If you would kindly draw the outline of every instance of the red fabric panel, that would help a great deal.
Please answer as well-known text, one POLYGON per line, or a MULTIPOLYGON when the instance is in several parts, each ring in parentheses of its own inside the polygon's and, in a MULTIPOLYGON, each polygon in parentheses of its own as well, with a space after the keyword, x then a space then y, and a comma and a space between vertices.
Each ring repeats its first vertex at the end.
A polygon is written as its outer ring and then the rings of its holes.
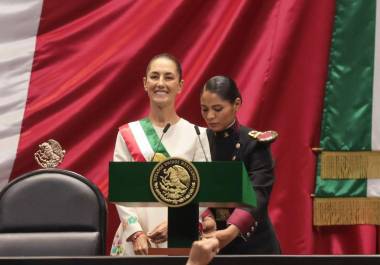
POLYGON ((145 158, 142 153, 133 135, 129 126, 129 124, 125 124, 119 128, 119 130, 123 138, 134 161, 139 162, 146 162, 145 158))
MULTIPOLYGON (((108 161, 111 160, 118 127, 130 121, 142 118, 147 114, 148 100, 142 85, 142 80, 148 60, 154 55, 163 52, 171 52, 183 62, 185 87, 177 102, 179 114, 192 122, 202 124, 198 103, 200 90, 204 82, 210 77, 217 74, 226 74, 235 79, 243 94, 243 106, 239 114, 240 123, 258 129, 271 129, 279 131, 279 140, 273 144, 273 152, 277 162, 276 168, 277 180, 272 194, 270 213, 279 237, 284 254, 343 253, 376 253, 376 235, 373 227, 352 227, 316 229, 312 225, 312 201, 310 195, 314 190, 315 157, 310 148, 318 145, 324 86, 326 80, 329 48, 335 4, 332 0, 309 1, 295 0, 235 0, 231 1, 177 0, 170 1, 164 0, 114 1, 84 0, 80 1, 66 1, 64 5, 58 1, 45 1, 42 12, 29 91, 18 151, 12 178, 38 167, 32 157, 40 143, 51 138, 58 140, 67 151, 64 161, 60 167, 83 174, 99 186, 103 192, 107 194, 108 176, 108 161)), ((109 243, 118 224, 116 211, 111 205, 109 217, 109 243)))

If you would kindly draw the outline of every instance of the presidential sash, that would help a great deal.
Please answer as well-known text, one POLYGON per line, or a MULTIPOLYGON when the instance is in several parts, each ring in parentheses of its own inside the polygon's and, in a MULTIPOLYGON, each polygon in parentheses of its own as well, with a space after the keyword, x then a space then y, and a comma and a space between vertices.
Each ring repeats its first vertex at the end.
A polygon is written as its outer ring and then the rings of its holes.
POLYGON ((157 134, 151 122, 148 118, 137 121, 131 122, 120 127, 119 130, 134 161, 141 162, 151 161, 154 153, 156 153, 154 161, 159 160, 170 157, 170 156, 166 149, 160 140, 160 138, 157 134))

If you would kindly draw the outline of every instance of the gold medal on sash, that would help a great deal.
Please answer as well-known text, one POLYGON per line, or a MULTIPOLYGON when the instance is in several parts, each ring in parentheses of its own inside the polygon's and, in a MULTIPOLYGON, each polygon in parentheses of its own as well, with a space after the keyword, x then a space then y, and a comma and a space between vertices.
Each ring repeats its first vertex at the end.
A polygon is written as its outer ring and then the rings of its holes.
POLYGON ((155 153, 153 158, 152 161, 155 162, 161 162, 165 160, 166 159, 168 158, 163 154, 161 153, 155 153))

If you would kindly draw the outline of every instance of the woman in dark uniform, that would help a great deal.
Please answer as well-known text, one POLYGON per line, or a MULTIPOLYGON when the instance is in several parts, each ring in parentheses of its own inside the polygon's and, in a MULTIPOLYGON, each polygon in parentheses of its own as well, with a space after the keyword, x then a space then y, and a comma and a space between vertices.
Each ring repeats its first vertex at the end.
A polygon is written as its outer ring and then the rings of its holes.
POLYGON ((220 242, 221 254, 280 254, 280 247, 268 214, 268 204, 274 180, 274 163, 271 156, 269 145, 277 136, 275 131, 261 132, 255 131, 239 124, 236 118, 236 114, 242 103, 242 99, 234 81, 228 77, 222 76, 215 76, 207 81, 201 93, 201 109, 202 115, 208 126, 207 133, 210 145, 211 156, 213 161, 220 161, 239 160, 243 161, 257 195, 257 208, 242 207, 230 209, 212 208, 203 213, 203 230, 205 237, 215 236, 220 242))

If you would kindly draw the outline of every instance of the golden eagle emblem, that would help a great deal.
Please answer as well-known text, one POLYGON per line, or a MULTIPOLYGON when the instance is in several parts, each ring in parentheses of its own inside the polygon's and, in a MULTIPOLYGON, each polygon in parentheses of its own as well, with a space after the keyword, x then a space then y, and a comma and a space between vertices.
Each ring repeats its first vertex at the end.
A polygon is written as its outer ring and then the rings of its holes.
POLYGON ((39 150, 35 152, 34 157, 38 164, 43 168, 54 168, 58 166, 63 160, 66 151, 62 149, 62 148, 58 141, 57 141, 53 139, 49 139, 47 142, 43 142, 43 143, 39 145, 39 150))
POLYGON ((150 183, 151 189, 153 194, 157 200, 170 207, 179 207, 187 204, 193 200, 199 189, 199 176, 197 170, 192 163, 180 158, 169 158, 156 165, 151 174, 150 183))

